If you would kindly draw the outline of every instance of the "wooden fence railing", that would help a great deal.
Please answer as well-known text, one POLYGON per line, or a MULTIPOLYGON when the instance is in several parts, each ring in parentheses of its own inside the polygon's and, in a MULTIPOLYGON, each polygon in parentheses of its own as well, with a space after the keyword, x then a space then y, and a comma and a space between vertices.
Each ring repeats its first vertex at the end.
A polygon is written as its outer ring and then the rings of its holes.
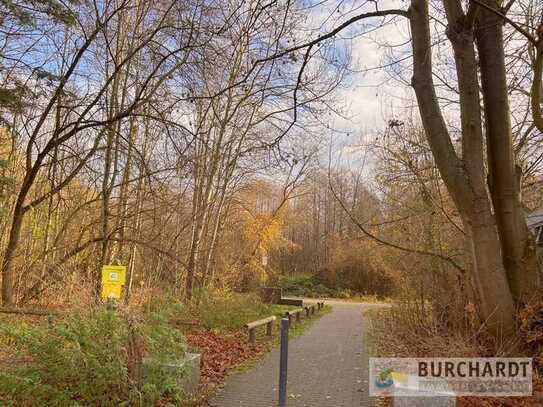
MULTIPOLYGON (((300 322, 305 310, 305 317, 309 318, 324 307, 324 302, 317 302, 316 304, 312 304, 291 310, 285 312, 284 316, 289 319, 289 325, 292 325, 292 320, 294 317, 296 322, 300 322)), ((248 339, 249 343, 254 344, 256 343, 256 330, 258 327, 266 325, 266 335, 271 337, 273 330, 273 325, 276 320, 275 316, 270 317, 247 323, 245 326, 248 332, 248 339)))

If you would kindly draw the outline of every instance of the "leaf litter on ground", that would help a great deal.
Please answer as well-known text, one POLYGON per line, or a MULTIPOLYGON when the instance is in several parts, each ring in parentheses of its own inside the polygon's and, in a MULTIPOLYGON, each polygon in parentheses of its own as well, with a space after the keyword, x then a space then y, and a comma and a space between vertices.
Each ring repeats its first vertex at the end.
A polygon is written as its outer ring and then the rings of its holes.
POLYGON ((261 344, 252 345, 247 342, 247 335, 241 331, 226 335, 219 335, 211 331, 205 330, 198 330, 186 334, 186 339, 187 343, 190 347, 197 348, 202 353, 201 360, 200 375, 201 373, 200 385, 203 390, 215 387, 223 381, 229 370, 261 354, 265 351, 265 346, 261 344))

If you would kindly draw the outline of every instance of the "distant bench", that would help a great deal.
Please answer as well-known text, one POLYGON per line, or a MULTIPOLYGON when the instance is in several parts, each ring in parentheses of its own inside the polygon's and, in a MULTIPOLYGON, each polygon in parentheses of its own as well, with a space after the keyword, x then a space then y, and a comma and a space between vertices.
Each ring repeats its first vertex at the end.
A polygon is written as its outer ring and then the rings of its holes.
POLYGON ((285 305, 294 306, 303 307, 303 301, 302 299, 284 298, 280 298, 277 304, 281 305, 285 305))

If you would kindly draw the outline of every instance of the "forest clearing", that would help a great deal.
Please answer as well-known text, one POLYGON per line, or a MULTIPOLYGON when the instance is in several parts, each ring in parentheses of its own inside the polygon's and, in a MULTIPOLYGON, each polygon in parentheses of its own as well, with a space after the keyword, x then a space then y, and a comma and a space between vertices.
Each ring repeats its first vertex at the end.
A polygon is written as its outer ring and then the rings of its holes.
POLYGON ((543 406, 543 1, 533 0, 0 0, 0 406, 278 406, 338 407, 418 405, 499 406, 543 406))

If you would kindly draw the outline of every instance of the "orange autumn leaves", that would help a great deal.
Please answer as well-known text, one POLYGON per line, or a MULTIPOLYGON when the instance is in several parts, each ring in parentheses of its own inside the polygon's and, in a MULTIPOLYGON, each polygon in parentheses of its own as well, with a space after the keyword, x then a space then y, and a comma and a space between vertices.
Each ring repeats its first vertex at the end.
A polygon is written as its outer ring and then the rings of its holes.
POLYGON ((258 214, 247 219, 244 230, 244 233, 246 240, 256 246, 255 254, 266 255, 272 250, 280 247, 285 242, 282 236, 284 221, 282 213, 276 214, 270 214, 264 213, 262 214, 258 214))

